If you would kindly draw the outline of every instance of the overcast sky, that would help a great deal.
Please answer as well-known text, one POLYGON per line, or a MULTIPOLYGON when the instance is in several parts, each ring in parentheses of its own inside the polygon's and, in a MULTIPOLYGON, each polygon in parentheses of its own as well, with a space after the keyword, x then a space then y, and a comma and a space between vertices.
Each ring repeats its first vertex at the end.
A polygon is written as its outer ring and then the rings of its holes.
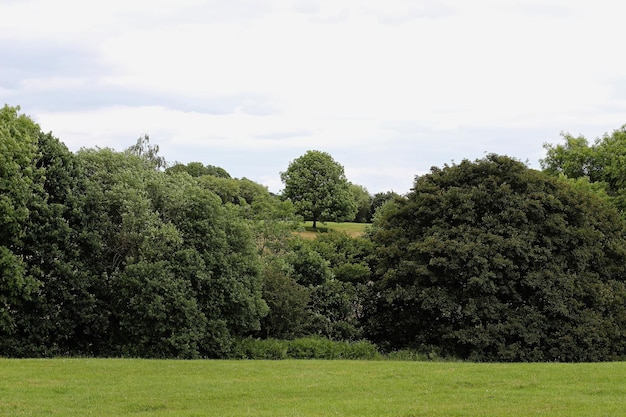
POLYGON ((146 132, 168 162, 199 162, 223 167, 235 177, 245 177, 268 186, 272 192, 282 190, 279 174, 294 159, 311 149, 328 152, 344 167, 349 181, 365 186, 371 193, 393 190, 403 194, 411 188, 414 176, 428 172, 431 167, 496 153, 510 155, 538 169, 544 142, 559 143, 561 130, 593 139, 626 124, 626 62, 623 25, 626 3, 613 0, 578 1, 574 0, 321 0, 104 0, 0 0, 0 103, 20 106, 47 131, 51 131, 73 151, 83 147, 111 147, 121 151, 146 132))

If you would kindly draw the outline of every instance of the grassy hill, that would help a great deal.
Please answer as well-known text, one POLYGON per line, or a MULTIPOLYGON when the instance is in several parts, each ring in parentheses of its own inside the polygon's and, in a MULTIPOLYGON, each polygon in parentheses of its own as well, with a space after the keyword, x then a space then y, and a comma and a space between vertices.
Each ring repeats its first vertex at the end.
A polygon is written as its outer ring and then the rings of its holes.
POLYGON ((361 236, 364 232, 365 228, 370 224, 365 223, 335 222, 318 222, 317 230, 313 229, 311 220, 304 223, 304 231, 298 233, 305 238, 314 239, 320 233, 326 233, 330 231, 334 231, 346 233, 351 236, 356 237, 361 236))

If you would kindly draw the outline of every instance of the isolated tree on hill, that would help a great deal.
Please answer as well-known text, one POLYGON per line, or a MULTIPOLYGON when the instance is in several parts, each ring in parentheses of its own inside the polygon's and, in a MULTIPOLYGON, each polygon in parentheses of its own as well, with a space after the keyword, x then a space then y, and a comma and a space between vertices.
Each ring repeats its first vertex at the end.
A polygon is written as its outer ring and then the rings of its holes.
POLYGON ((297 213, 313 221, 313 228, 316 228, 317 221, 339 221, 353 218, 356 212, 356 203, 345 175, 343 166, 338 163, 327 153, 319 151, 310 150, 290 163, 286 171, 280 173, 281 179, 285 186, 283 196, 294 203, 297 213))
POLYGON ((595 193, 575 186, 570 182, 528 168, 522 163, 504 156, 490 155, 480 160, 437 168, 415 180, 414 187, 405 199, 396 200, 376 217, 373 237, 377 262, 372 303, 368 308, 368 332, 372 339, 392 349, 407 347, 427 350, 434 349, 443 354, 476 360, 507 361, 594 361, 618 358, 625 354, 624 333, 626 326, 626 236, 624 224, 615 208, 595 193))

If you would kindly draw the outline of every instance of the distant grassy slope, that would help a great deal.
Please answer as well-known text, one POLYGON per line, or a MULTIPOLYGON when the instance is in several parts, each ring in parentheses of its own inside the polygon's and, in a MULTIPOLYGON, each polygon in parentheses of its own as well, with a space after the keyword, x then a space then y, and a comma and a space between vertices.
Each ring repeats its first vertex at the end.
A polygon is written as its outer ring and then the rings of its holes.
POLYGON ((334 222, 318 222, 318 232, 314 231, 312 227, 312 221, 304 222, 305 232, 298 232, 303 237, 312 239, 316 237, 318 233, 323 233, 331 230, 346 233, 351 236, 355 237, 360 236, 364 233, 365 227, 369 225, 365 223, 356 223, 344 222, 340 223, 334 222))
POLYGON ((253 417, 313 416, 396 417, 429 416, 499 417, 504 416, 622 416, 626 407, 626 363, 564 364, 553 363, 515 364, 436 363, 428 362, 284 360, 280 361, 184 361, 162 360, 94 359, 11 360, 0 359, 0 416, 100 417, 149 416, 194 416, 253 417))

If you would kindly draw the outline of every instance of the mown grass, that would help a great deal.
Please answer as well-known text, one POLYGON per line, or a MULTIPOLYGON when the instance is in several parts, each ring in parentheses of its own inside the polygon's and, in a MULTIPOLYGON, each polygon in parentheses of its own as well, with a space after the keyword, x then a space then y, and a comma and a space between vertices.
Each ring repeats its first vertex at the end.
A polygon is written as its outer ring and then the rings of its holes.
POLYGON ((626 363, 570 364, 493 364, 374 361, 189 361, 110 359, 75 359, 29 360, 0 359, 0 416, 334 416, 525 416, 619 416, 626 410, 626 363))
POLYGON ((342 232, 354 237, 357 237, 363 235, 365 228, 368 224, 367 223, 333 222, 317 222, 317 230, 312 228, 312 221, 308 221, 304 223, 304 231, 298 233, 305 238, 313 239, 321 233, 325 233, 332 231, 342 232))

